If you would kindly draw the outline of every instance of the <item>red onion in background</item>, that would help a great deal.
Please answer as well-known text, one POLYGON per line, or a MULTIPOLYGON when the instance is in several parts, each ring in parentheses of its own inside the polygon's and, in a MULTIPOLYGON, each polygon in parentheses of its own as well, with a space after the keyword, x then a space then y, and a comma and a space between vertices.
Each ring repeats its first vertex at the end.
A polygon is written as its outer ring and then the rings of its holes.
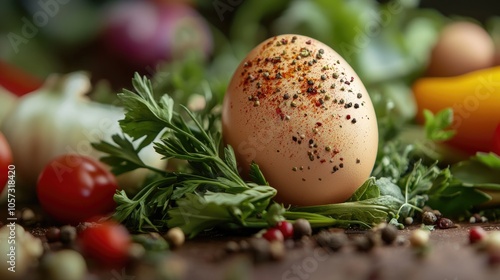
POLYGON ((191 51, 201 52, 205 58, 210 56, 213 47, 212 34, 205 19, 192 7, 178 3, 152 3, 148 1, 119 2, 110 6, 105 15, 105 23, 104 42, 109 51, 119 56, 133 64, 142 66, 153 65, 160 61, 168 61, 182 56, 191 51))

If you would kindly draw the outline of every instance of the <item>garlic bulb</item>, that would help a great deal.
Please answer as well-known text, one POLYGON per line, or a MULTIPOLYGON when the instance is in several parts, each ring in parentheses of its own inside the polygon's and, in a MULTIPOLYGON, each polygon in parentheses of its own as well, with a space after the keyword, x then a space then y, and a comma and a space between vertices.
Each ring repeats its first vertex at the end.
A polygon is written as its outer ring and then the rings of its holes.
MULTIPOLYGON (((16 172, 17 197, 25 200, 34 198, 36 194, 35 189, 38 176, 48 162, 56 156, 71 153, 99 158, 102 154, 92 148, 91 143, 103 140, 110 141, 112 135, 120 132, 118 120, 124 119, 124 111, 118 107, 94 102, 84 95, 90 90, 90 81, 86 74, 78 71, 64 76, 52 75, 46 81, 43 87, 19 99, 17 105, 5 119, 2 128, 4 134, 11 146, 16 172)), ((125 174, 124 181, 117 178, 121 188, 127 190, 137 188, 144 178, 146 170, 136 170, 134 175, 125 174)), ((143 149, 140 156, 147 164, 160 168, 164 168, 164 163, 151 146, 143 149)))
POLYGON ((0 279, 21 279, 28 269, 36 264, 39 257, 42 255, 43 251, 42 243, 40 239, 35 237, 28 232, 26 232, 22 226, 12 223, 0 227, 0 279))

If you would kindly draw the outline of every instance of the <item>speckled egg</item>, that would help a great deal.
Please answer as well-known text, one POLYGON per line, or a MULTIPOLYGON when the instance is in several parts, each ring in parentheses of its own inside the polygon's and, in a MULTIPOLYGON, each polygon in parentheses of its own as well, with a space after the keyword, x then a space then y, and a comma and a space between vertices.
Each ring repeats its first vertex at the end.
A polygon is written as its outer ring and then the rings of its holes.
POLYGON ((271 186, 279 190, 275 200, 283 203, 297 205, 313 205, 342 202, 348 199, 369 176, 373 167, 378 147, 378 133, 376 117, 372 103, 364 86, 354 71, 342 57, 330 47, 314 39, 304 36, 287 34, 270 38, 253 49, 237 68, 228 87, 223 104, 222 119, 224 141, 233 147, 243 176, 248 176, 250 164, 254 162, 258 164, 271 186))

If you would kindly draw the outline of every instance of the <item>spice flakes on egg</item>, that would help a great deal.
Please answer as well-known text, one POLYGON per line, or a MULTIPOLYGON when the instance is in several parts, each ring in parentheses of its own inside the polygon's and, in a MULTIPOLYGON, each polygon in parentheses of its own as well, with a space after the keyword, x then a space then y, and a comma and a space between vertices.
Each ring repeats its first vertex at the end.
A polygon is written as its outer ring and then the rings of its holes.
POLYGON ((280 35, 267 40, 252 50, 238 67, 228 87, 223 106, 222 117, 224 142, 233 147, 244 177, 248 174, 251 161, 257 163, 271 185, 278 190, 276 199, 284 203, 299 205, 309 205, 342 202, 349 198, 360 185, 369 177, 375 160, 378 143, 378 134, 375 113, 369 96, 360 79, 343 58, 327 45, 308 37, 297 35, 280 35))

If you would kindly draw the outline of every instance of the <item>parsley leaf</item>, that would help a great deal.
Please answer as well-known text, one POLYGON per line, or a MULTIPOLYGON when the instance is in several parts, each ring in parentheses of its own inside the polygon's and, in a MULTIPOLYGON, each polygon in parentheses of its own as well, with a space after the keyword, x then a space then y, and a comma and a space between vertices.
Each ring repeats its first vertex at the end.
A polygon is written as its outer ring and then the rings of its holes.
POLYGON ((425 130, 427 139, 435 141, 445 141, 450 139, 457 133, 453 130, 446 129, 453 123, 453 111, 450 107, 441 111, 434 115, 430 110, 424 109, 423 113, 425 120, 425 130))

